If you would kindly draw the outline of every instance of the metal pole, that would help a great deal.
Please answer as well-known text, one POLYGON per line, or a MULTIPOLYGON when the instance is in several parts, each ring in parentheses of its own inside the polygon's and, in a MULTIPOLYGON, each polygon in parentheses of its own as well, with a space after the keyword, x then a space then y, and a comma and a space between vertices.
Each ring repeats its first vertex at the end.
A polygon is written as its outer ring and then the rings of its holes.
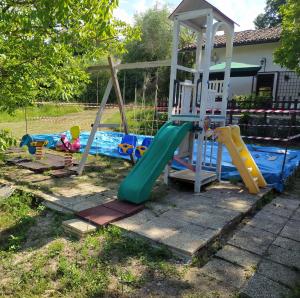
POLYGON ((28 108, 24 107, 24 111, 25 123, 25 131, 27 135, 28 133, 28 122, 27 113, 27 109, 28 108))

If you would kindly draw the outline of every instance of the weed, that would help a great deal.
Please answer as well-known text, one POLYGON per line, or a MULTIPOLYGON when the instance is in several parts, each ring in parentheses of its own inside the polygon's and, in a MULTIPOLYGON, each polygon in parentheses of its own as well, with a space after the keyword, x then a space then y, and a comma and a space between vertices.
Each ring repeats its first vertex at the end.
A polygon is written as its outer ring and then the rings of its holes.
POLYGON ((64 243, 61 241, 57 240, 53 242, 48 246, 48 252, 47 250, 48 258, 53 258, 60 254, 61 252, 64 248, 64 243))

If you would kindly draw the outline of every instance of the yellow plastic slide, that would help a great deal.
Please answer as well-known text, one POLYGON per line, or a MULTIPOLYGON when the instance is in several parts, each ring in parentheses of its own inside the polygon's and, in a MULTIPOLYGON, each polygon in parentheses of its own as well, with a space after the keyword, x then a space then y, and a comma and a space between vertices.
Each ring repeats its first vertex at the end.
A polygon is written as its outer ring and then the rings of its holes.
POLYGON ((228 126, 224 127, 216 128, 216 132, 218 136, 218 141, 224 144, 229 152, 232 158, 232 162, 238 170, 244 182, 250 193, 255 194, 259 193, 259 187, 265 187, 267 184, 259 169, 249 151, 247 147, 242 139, 240 134, 240 130, 239 126, 235 125, 236 126, 228 126))

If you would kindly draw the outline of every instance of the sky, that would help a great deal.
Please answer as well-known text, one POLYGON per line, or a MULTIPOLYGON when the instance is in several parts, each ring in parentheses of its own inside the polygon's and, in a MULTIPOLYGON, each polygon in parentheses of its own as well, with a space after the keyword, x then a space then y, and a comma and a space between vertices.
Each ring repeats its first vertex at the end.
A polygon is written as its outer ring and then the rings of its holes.
MULTIPOLYGON (((235 31, 240 31, 250 29, 254 29, 253 21, 258 14, 263 12, 264 10, 266 0, 208 0, 211 4, 215 6, 219 9, 226 15, 232 19, 241 26, 236 26, 235 31)), ((167 4, 171 10, 175 9, 182 0, 160 0, 156 1, 146 0, 120 0, 119 8, 115 9, 114 15, 118 18, 131 24, 133 24, 134 20, 134 14, 143 12, 149 8, 154 6, 156 2, 160 5, 167 4)))

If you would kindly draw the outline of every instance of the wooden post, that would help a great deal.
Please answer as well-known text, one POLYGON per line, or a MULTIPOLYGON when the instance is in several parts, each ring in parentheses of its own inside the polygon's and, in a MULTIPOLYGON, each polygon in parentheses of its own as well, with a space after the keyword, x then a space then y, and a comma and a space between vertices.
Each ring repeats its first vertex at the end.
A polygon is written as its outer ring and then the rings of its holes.
MULTIPOLYGON (((111 57, 109 55, 108 60, 109 66, 111 71, 112 81, 117 99, 118 104, 121 116, 122 122, 123 127, 125 134, 129 134, 128 125, 125 112, 123 100, 119 84, 117 76, 117 72, 114 66, 114 64, 111 57)), ((132 163, 134 164, 134 158, 132 153, 130 156, 130 158, 132 163)))

